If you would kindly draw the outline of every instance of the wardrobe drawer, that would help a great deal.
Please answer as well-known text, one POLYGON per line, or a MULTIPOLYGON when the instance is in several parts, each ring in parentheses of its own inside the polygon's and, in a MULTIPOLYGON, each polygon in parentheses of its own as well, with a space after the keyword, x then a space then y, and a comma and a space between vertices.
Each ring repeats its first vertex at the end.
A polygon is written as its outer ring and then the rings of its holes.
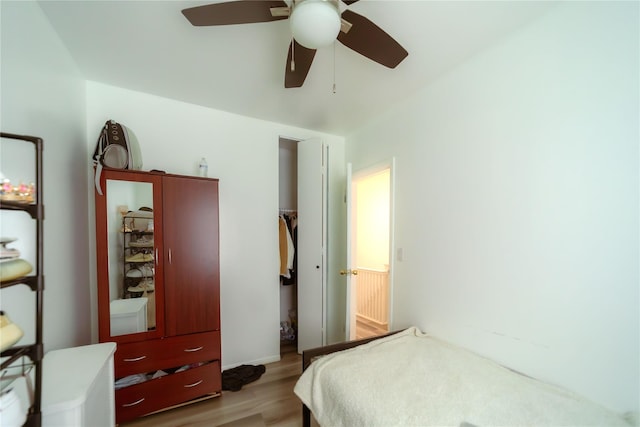
POLYGON ((199 367, 154 379, 115 391, 116 423, 121 423, 156 411, 174 406, 202 396, 221 393, 221 375, 219 362, 217 361, 199 367))
POLYGON ((212 331, 203 333, 130 343, 119 345, 114 357, 115 377, 119 378, 129 375, 154 371, 160 369, 174 368, 193 363, 220 359, 220 331, 212 331))

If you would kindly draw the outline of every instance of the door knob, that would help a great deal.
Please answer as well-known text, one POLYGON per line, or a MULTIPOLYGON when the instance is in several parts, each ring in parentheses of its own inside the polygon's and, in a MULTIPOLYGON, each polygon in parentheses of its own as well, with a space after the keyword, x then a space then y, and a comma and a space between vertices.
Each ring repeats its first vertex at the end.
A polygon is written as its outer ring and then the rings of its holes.
POLYGON ((346 270, 340 270, 340 275, 354 275, 354 276, 358 275, 358 271, 356 270, 352 270, 348 269, 346 270))

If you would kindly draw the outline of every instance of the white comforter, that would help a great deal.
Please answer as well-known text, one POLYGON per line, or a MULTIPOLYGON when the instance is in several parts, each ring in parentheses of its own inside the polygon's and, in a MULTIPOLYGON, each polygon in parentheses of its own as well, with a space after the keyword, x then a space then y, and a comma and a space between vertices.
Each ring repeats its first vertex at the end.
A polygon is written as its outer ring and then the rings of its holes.
POLYGON ((325 356, 313 362, 297 382, 294 391, 311 410, 320 425, 333 427, 416 426, 629 426, 622 417, 573 393, 513 372, 489 360, 421 333, 417 328, 410 328, 398 334, 351 349, 325 356))

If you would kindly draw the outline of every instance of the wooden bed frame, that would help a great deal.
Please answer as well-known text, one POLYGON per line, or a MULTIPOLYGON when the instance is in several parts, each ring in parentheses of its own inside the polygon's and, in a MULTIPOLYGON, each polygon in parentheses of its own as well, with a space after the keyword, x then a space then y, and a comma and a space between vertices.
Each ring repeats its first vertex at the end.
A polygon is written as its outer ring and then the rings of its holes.
MULTIPOLYGON (((317 357, 352 348, 380 338, 386 337, 400 332, 399 330, 385 334, 356 340, 348 341, 310 349, 302 351, 302 371, 304 372, 317 357)), ((307 406, 302 404, 303 427, 311 427, 311 412, 307 406)))

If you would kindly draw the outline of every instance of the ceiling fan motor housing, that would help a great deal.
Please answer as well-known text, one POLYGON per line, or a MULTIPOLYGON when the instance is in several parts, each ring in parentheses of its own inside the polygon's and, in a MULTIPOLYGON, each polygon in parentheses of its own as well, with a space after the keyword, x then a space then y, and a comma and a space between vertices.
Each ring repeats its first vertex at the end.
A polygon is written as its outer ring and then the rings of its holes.
POLYGON ((304 0, 299 2, 295 2, 290 17, 290 24, 293 37, 299 44, 310 49, 315 49, 330 45, 335 41, 339 33, 341 26, 341 19, 338 4, 336 0, 304 0))

